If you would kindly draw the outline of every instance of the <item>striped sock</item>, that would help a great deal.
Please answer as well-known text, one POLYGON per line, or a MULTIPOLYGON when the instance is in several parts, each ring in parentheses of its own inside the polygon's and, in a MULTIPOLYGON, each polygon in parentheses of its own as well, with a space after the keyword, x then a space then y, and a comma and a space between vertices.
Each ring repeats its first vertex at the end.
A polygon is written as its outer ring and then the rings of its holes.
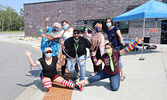
POLYGON ((52 87, 52 82, 49 80, 47 80, 43 82, 44 88, 49 89, 52 87))
POLYGON ((74 88, 75 86, 75 84, 71 82, 64 80, 61 82, 61 84, 66 86, 70 88, 74 88))

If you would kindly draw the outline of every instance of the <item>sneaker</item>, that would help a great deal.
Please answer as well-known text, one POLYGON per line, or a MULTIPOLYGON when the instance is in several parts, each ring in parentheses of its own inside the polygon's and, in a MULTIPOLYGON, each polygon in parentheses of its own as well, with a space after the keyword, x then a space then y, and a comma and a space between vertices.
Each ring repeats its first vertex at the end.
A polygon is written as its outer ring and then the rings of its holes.
POLYGON ((125 76, 121 76, 121 81, 124 81, 126 77, 125 76))
POLYGON ((80 92, 81 91, 83 91, 85 85, 83 81, 81 85, 79 85, 80 92))

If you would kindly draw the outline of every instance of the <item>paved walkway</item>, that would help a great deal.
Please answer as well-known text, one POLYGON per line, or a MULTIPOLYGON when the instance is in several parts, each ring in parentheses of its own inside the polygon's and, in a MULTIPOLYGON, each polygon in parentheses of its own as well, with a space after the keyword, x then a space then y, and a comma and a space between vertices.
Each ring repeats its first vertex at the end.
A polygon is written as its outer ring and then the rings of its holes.
MULTIPOLYGON (((77 98, 80 98, 80 100, 126 100, 167 100, 167 72, 166 74, 167 66, 167 45, 158 45, 158 48, 150 53, 149 50, 144 50, 145 54, 142 56, 146 57, 144 61, 140 61, 139 59, 141 56, 141 54, 135 54, 135 52, 122 56, 122 61, 124 68, 124 69, 126 76, 126 80, 122 82, 121 83, 119 90, 115 92, 111 91, 109 85, 109 79, 106 79, 102 81, 95 83, 91 84, 90 86, 86 86, 83 92, 73 91, 73 93, 72 100, 77 100, 77 98)), ((88 71, 92 71, 90 62, 87 62, 87 69, 88 71)))
MULTIPOLYGON (((146 58, 143 62, 138 59, 141 57, 140 51, 141 53, 141 48, 135 55, 135 52, 128 53, 127 55, 122 56, 122 61, 124 68, 126 76, 126 77, 125 81, 121 82, 121 84, 119 90, 115 92, 111 91, 109 85, 109 80, 107 79, 101 81, 96 83, 90 84, 89 86, 85 86, 84 91, 82 92, 75 90, 73 90, 72 96, 71 100, 79 100, 77 99, 84 100, 135 100, 167 100, 167 45, 156 45, 159 47, 155 50, 153 50, 150 54, 149 50, 144 50, 144 55, 142 56, 146 58)), ((34 90, 35 87, 30 87, 32 88, 27 88, 21 95, 16 98, 18 100, 22 100, 24 97, 24 100, 25 100, 27 96, 27 100, 41 100, 44 96, 46 92, 41 91, 40 89, 36 89, 34 90), (32 93, 31 92, 32 90, 37 91, 32 93)), ((12 42, 17 43, 23 43, 29 44, 33 47, 39 48, 39 43, 24 41, 18 40, 13 41, 12 39, 8 39, 4 37, 0 36, 0 41, 12 42)), ((93 70, 92 64, 89 58, 87 61, 87 69, 86 76, 88 77, 89 75, 93 70)))

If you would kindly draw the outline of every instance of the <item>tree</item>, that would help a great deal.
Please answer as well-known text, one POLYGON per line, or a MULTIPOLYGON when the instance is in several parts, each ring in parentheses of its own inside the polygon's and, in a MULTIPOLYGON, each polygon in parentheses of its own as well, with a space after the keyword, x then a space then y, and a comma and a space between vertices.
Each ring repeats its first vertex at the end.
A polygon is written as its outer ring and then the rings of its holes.
POLYGON ((12 8, 9 6, 3 7, 5 6, 0 5, 0 30, 3 31, 11 31, 20 30, 24 30, 24 11, 21 7, 19 14, 12 8))
POLYGON ((21 8, 19 13, 20 13, 19 17, 20 15, 20 30, 23 30, 24 28, 24 12, 23 8, 21 8))
POLYGON ((6 8, 4 6, 0 5, 0 30, 3 31, 4 29, 4 16, 3 16, 5 12, 4 9, 6 8))

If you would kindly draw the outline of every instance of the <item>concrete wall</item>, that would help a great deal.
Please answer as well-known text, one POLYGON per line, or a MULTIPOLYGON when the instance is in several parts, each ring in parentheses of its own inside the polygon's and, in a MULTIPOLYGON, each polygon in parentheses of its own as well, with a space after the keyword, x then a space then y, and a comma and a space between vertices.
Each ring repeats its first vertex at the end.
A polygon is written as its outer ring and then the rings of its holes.
MULTIPOLYGON (((140 5, 150 0, 67 0, 65 1, 58 1, 46 2, 36 3, 24 4, 25 24, 25 35, 28 36, 36 36, 38 29, 42 28, 44 24, 45 19, 49 16, 51 17, 51 20, 49 22, 49 26, 50 26, 55 22, 60 22, 60 24, 62 20, 66 20, 70 23, 68 24, 74 25, 76 22, 76 20, 105 19, 109 17, 112 18, 126 12, 129 5, 140 5)), ((143 22, 135 21, 136 22, 129 21, 129 34, 123 34, 124 37, 129 36, 133 39, 134 35, 136 37, 138 37, 142 36, 143 24, 143 22)), ((155 43, 160 43, 160 38, 161 32, 160 34, 161 26, 161 22, 158 22, 158 26, 159 30, 154 40, 155 43)), ((152 22, 147 23, 146 21, 147 26, 153 27, 155 25, 155 21, 151 23, 152 22)), ((149 36, 150 34, 151 33, 147 34, 149 36)), ((159 0, 157 1, 161 1, 163 0, 159 0)), ((150 29, 145 29, 148 30, 150 29)))

